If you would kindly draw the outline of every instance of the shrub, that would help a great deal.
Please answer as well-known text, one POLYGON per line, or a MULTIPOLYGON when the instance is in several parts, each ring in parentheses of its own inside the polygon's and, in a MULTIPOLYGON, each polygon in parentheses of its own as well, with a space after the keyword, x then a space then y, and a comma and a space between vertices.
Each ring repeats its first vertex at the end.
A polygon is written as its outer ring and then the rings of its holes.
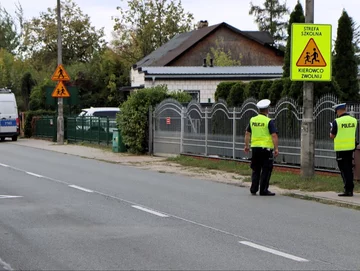
POLYGON ((263 84, 263 81, 261 80, 254 80, 256 81, 252 81, 247 84, 246 89, 244 93, 244 100, 248 98, 252 97, 256 99, 259 99, 259 96, 262 84, 263 84))
POLYGON ((121 106, 121 114, 118 114, 117 119, 117 123, 122 135, 123 142, 127 147, 129 152, 134 153, 145 153, 148 146, 148 114, 150 106, 154 107, 165 99, 170 98, 180 99, 180 102, 189 102, 191 98, 190 94, 183 92, 177 92, 169 93, 166 86, 156 86, 156 87, 144 89, 133 92, 121 106))
POLYGON ((270 100, 272 104, 276 104, 281 98, 281 93, 283 92, 284 86, 284 81, 281 79, 277 79, 279 80, 274 80, 271 86, 269 91, 269 95, 268 99, 270 100))
POLYGON ((239 83, 234 84, 231 89, 229 95, 226 100, 228 107, 240 107, 242 104, 244 100, 244 94, 246 86, 247 85, 241 82, 237 82, 239 83))
POLYGON ((219 83, 215 92, 215 100, 216 102, 220 100, 218 99, 222 99, 226 101, 230 93, 231 88, 238 82, 222 82, 220 83, 219 83))
POLYGON ((259 99, 262 100, 260 99, 265 99, 269 97, 270 89, 273 83, 273 81, 268 80, 264 80, 260 88, 259 99))

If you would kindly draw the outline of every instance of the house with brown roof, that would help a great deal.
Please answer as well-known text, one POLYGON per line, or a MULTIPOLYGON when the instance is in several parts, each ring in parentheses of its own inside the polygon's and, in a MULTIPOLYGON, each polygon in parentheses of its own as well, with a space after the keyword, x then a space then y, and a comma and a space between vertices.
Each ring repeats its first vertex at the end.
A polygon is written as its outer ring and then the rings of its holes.
POLYGON ((246 81, 257 79, 275 79, 281 77, 284 57, 284 52, 275 47, 273 38, 268 32, 260 31, 242 31, 224 22, 209 27, 207 21, 202 21, 198 29, 185 33, 179 34, 162 46, 139 61, 132 67, 131 74, 131 87, 122 90, 150 87, 162 84, 166 84, 170 90, 182 90, 190 93, 200 102, 214 102, 214 96, 217 86, 220 82, 237 80, 246 81), (212 48, 216 48, 220 41, 222 48, 225 52, 230 52, 232 59, 240 61, 241 66, 233 67, 214 67, 212 58, 208 64, 206 59, 212 48))

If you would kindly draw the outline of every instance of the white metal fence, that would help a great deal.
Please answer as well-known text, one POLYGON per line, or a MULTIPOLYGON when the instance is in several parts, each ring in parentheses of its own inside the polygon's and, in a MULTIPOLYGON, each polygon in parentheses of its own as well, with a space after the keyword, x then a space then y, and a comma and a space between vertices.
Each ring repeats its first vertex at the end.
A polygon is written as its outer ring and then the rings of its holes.
MULTIPOLYGON (((172 99, 165 100, 154 109, 153 116, 153 154, 190 154, 224 158, 236 160, 248 160, 252 154, 247 155, 243 152, 245 131, 251 117, 255 116, 258 112, 256 106, 257 100, 250 98, 245 101, 240 108, 228 108, 224 100, 214 104, 211 108, 203 107, 198 103, 192 102, 185 106, 172 99)), ((270 108, 269 117, 273 118, 279 131, 279 155, 276 159, 276 164, 282 164, 300 166, 302 108, 293 99, 285 97, 278 102, 275 106, 270 108)), ((333 140, 329 138, 330 127, 329 123, 335 119, 335 113, 331 106, 339 102, 336 96, 325 95, 316 102, 314 109, 315 133, 315 168, 337 169, 335 154, 333 150, 333 140)), ((359 120, 360 117, 360 104, 348 104, 348 111, 359 120)))

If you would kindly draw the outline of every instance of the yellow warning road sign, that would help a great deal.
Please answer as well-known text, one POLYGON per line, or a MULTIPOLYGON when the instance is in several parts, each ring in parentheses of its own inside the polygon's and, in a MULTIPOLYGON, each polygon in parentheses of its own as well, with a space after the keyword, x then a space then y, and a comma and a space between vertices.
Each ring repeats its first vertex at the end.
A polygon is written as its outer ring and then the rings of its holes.
POLYGON ((61 81, 60 81, 55 88, 52 94, 52 97, 57 98, 65 98, 70 97, 70 94, 66 88, 63 82, 61 81))
POLYGON ((299 67, 326 67, 326 62, 323 57, 313 38, 311 38, 306 46, 299 59, 298 60, 296 65, 299 67))
POLYGON ((62 64, 59 64, 51 78, 54 81, 70 81, 70 78, 68 74, 64 68, 62 64))
POLYGON ((312 24, 300 24, 294 23, 292 26, 291 53, 290 78, 293 81, 331 81, 332 77, 332 57, 331 53, 332 47, 332 25, 312 24))

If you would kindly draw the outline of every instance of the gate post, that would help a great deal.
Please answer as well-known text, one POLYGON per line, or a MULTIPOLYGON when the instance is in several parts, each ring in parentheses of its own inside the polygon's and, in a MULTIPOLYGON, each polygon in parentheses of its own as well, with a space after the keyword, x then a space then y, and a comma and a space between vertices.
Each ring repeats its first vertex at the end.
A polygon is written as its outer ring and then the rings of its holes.
POLYGON ((206 106, 205 111, 205 156, 209 155, 208 154, 208 109, 206 106))
POLYGON ((149 155, 153 155, 153 112, 152 107, 150 104, 149 111, 149 136, 148 143, 149 155))
POLYGON ((236 109, 234 106, 233 111, 233 159, 235 159, 236 154, 235 156, 236 151, 235 153, 236 143, 236 109))
POLYGON ((181 112, 181 125, 180 142, 180 154, 183 153, 183 148, 184 150, 183 145, 184 136, 185 116, 185 107, 182 107, 181 112))

